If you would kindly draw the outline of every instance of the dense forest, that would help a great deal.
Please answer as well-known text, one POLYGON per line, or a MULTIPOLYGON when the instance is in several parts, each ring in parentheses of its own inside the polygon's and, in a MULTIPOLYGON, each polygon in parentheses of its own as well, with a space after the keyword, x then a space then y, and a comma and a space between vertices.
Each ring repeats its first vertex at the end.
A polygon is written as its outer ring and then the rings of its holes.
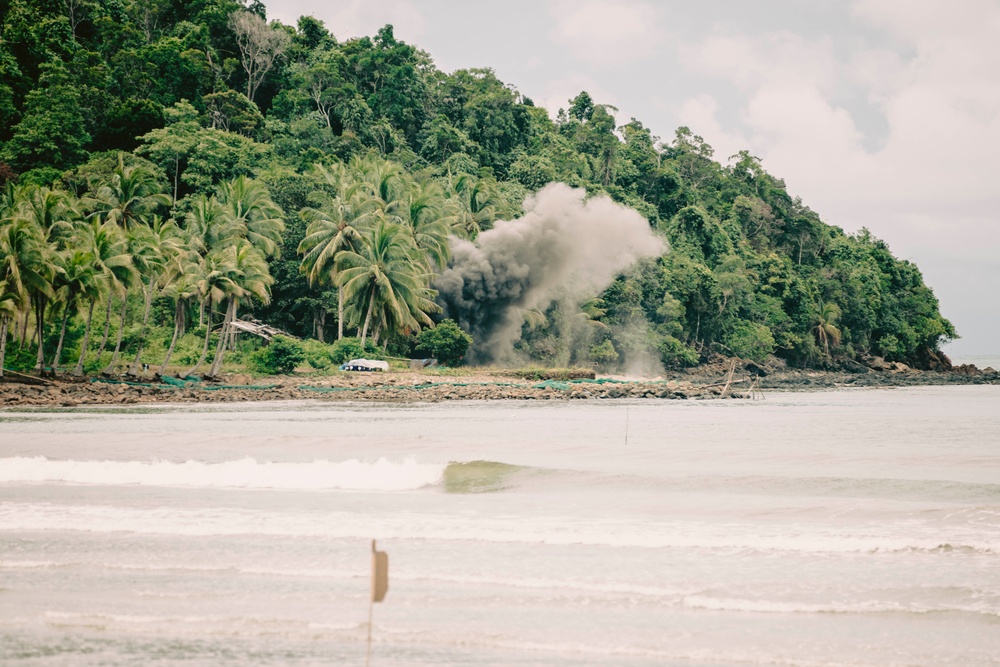
POLYGON ((234 336, 230 322, 250 316, 321 344, 350 336, 373 354, 410 355, 446 315, 434 282, 451 261, 452 238, 474 241, 501 221, 520 217, 526 197, 554 181, 585 190, 589 198, 607 197, 640 213, 670 250, 637 264, 583 303, 526 308, 516 352, 526 362, 594 365, 611 371, 642 357, 673 367, 693 365, 715 353, 759 360, 773 354, 796 366, 823 366, 872 355, 934 368, 941 343, 957 336, 914 264, 899 260, 867 230, 853 236, 825 223, 746 150, 721 163, 704 140, 686 127, 663 141, 637 119, 618 126, 614 109, 582 91, 554 118, 487 68, 442 73, 427 53, 396 38, 390 25, 373 36, 339 41, 336 27, 303 16, 295 27, 267 21, 262 3, 221 0, 0 0, 0 339, 10 367, 73 367, 77 373, 179 364, 216 375, 234 336))

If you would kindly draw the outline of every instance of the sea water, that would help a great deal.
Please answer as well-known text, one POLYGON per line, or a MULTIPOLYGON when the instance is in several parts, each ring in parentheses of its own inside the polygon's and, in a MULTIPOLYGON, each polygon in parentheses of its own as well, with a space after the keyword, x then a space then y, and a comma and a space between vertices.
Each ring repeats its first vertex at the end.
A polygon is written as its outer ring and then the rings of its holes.
POLYGON ((470 402, 427 404, 332 404, 316 402, 0 411, 0 665, 363 665, 368 631, 371 539, 390 555, 390 593, 373 611, 371 665, 1000 665, 1000 387, 980 386, 774 394, 757 401, 470 402))

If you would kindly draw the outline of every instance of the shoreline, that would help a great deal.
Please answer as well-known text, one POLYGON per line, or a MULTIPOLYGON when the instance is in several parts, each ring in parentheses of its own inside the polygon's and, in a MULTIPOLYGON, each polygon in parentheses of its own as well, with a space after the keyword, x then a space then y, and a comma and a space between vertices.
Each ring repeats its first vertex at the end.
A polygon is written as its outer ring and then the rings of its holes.
POLYGON ((345 373, 329 376, 281 376, 256 380, 246 375, 229 375, 220 383, 177 383, 185 386, 158 383, 155 378, 141 378, 133 382, 122 379, 61 377, 38 384, 26 384, 6 378, 0 385, 0 410, 21 407, 65 407, 157 403, 203 403, 301 400, 383 402, 434 402, 454 400, 588 400, 635 398, 690 400, 707 399, 747 399, 766 395, 768 391, 817 391, 833 389, 988 384, 1000 384, 1000 372, 964 366, 947 371, 920 371, 907 368, 867 369, 857 372, 780 369, 773 370, 751 363, 706 365, 649 379, 621 376, 604 376, 593 379, 555 380, 520 380, 498 371, 476 373, 475 369, 449 375, 439 373, 396 371, 381 373, 345 373))

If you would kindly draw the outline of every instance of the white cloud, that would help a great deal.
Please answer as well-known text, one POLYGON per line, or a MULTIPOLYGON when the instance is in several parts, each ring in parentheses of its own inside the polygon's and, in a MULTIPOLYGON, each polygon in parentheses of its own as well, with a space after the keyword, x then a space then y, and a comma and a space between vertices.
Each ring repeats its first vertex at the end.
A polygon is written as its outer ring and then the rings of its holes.
POLYGON ((786 84, 810 84, 826 91, 833 90, 837 81, 838 67, 829 39, 813 41, 787 31, 780 31, 752 37, 741 33, 717 30, 702 42, 693 46, 685 45, 680 54, 681 60, 690 67, 705 73, 726 78, 745 90, 751 90, 769 82, 780 81, 786 84))
POLYGON ((878 48, 868 48, 860 40, 848 45, 848 53, 835 53, 830 44, 782 32, 762 35, 715 32, 697 44, 684 46, 682 60, 690 69, 729 82, 738 96, 738 123, 720 123, 717 102, 707 95, 691 96, 676 109, 675 117, 716 145, 719 158, 737 142, 763 158, 766 169, 785 179, 791 190, 830 222, 854 230, 865 225, 887 241, 899 255, 916 261, 933 287, 939 279, 944 312, 962 315, 956 324, 969 338, 955 348, 986 350, 997 347, 984 322, 998 318, 964 306, 968 285, 1000 286, 1000 265, 995 256, 1000 243, 1000 193, 996 176, 1000 153, 1000 16, 1000 4, 977 0, 949 3, 904 0, 856 0, 850 14, 861 27, 881 33, 878 48), (885 118, 887 134, 876 150, 867 147, 856 120, 840 101, 845 92, 866 101, 885 118))
POLYGON ((592 66, 601 68, 617 66, 645 58, 654 54, 664 35, 659 27, 660 11, 650 2, 617 2, 610 0, 551 0, 549 4, 550 14, 556 23, 548 35, 555 43, 568 49, 571 54, 592 66))
POLYGON ((280 0, 267 0, 268 18, 280 20, 289 25, 295 25, 301 15, 311 15, 323 21, 328 29, 340 40, 356 37, 373 35, 386 24, 392 24, 397 37, 410 41, 422 36, 426 30, 425 19, 413 0, 381 0, 375 3, 368 0, 343 0, 336 2, 325 0, 298 0, 291 2, 280 0))

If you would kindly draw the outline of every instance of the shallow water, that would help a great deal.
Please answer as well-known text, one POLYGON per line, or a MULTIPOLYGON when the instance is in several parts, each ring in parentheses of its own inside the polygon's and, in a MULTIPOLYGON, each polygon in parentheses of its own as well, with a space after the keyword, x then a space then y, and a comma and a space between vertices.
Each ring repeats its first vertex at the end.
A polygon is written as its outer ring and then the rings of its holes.
POLYGON ((374 612, 372 665, 998 665, 1000 649, 1000 388, 987 386, 769 394, 766 401, 682 401, 520 402, 384 405, 299 403, 0 411, 0 662, 6 665, 122 665, 363 664, 367 629, 370 538, 390 554, 390 592, 374 612))

